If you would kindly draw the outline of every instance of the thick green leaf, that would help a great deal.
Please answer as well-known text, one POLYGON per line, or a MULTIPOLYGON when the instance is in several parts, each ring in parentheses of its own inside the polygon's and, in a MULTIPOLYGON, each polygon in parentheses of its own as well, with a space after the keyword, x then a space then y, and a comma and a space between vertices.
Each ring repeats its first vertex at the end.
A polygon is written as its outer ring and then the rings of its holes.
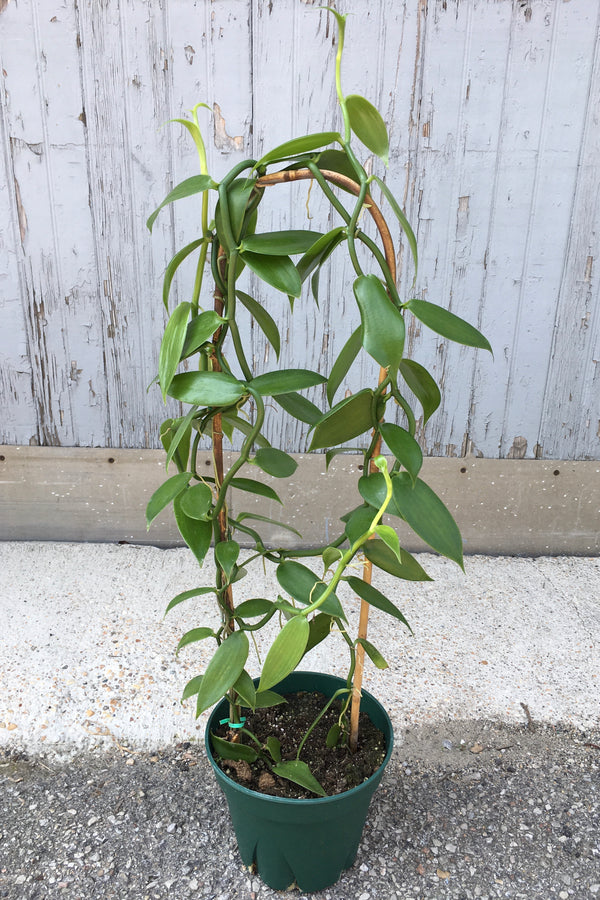
POLYGON ((268 736, 266 743, 267 749, 275 763, 281 763, 281 742, 277 738, 273 736, 268 736))
POLYGON ((146 225, 151 232, 154 223, 161 209, 167 205, 175 201, 209 189, 217 186, 209 175, 195 175, 183 181, 170 191, 162 202, 154 211, 148 219, 146 225))
POLYGON ((205 238, 199 238, 184 247, 175 254, 167 265, 163 281, 163 305, 168 309, 168 300, 172 281, 177 270, 183 261, 196 249, 204 243, 205 238))
POLYGON ((271 372, 255 377, 249 384, 263 396, 274 396, 302 390, 325 382, 326 378, 318 373, 304 369, 290 369, 277 372, 271 372))
POLYGON ((363 638, 358 638, 356 643, 362 645, 366 653, 378 669, 385 669, 389 667, 388 664, 382 655, 372 643, 363 638))
POLYGON ((231 487, 247 492, 262 496, 280 503, 283 503, 275 491, 269 486, 254 480, 246 478, 234 478, 231 482, 231 487))
POLYGON ((202 681, 203 675, 198 675, 191 679, 186 685, 182 694, 181 700, 182 702, 192 696, 198 693, 202 681))
POLYGON ((239 743, 233 743, 223 739, 212 733, 211 732, 210 739, 213 752, 219 757, 226 760, 244 760, 250 763, 256 761, 258 754, 252 747, 239 743))
MULTIPOLYGON (((371 474, 361 476, 358 481, 358 486, 359 492, 364 500, 375 510, 379 509, 382 505, 386 497, 387 491, 384 477, 382 473, 369 473, 371 474)), ((400 510, 396 506, 392 495, 386 510, 386 514, 402 517, 400 510)))
POLYGON ((197 716, 221 699, 236 682, 243 671, 249 650, 248 636, 242 631, 235 631, 227 637, 217 649, 206 670, 198 693, 197 706, 197 716))
POLYGON ((328 380, 327 391, 327 398, 330 405, 332 404, 335 394, 345 377, 357 356, 362 346, 363 339, 361 326, 354 331, 342 349, 333 366, 328 380))
POLYGON ((280 291, 293 297, 300 297, 302 284, 296 267, 288 255, 267 255, 243 250, 239 255, 246 265, 263 281, 280 291))
MULTIPOLYGON (((318 168, 323 171, 331 171, 343 175, 356 183, 358 177, 356 172, 345 151, 334 149, 329 149, 322 152, 316 161, 318 168)), ((339 186, 345 189, 342 185, 339 186)))
POLYGON ((178 594, 169 603, 165 611, 165 616, 169 612, 176 606, 188 599, 193 597, 216 592, 214 587, 203 587, 186 591, 178 594))
POLYGON ((304 654, 305 655, 330 635, 333 620, 331 616, 325 613, 319 613, 313 617, 309 623, 310 630, 308 640, 304 654))
POLYGON ((269 313, 265 310, 263 306, 247 294, 241 291, 236 291, 236 296, 251 314, 263 332, 275 351, 278 360, 280 352, 280 336, 278 328, 274 320, 269 313))
POLYGON ((355 576, 347 576, 345 579, 355 593, 362 599, 370 605, 394 617, 403 623, 412 633, 412 629, 401 611, 383 594, 370 584, 362 579, 355 576))
POLYGON ((266 656, 257 692, 268 690, 277 684, 293 671, 302 657, 309 637, 309 624, 305 617, 296 615, 286 623, 273 642, 266 656))
POLYGON ((259 709, 264 708, 268 708, 286 703, 285 697, 271 690, 259 692, 257 690, 255 708, 259 709))
POLYGON ((324 566, 326 571, 332 566, 338 564, 343 555, 343 551, 338 547, 328 546, 323 551, 321 555, 323 560, 324 566))
POLYGON ((254 180, 242 177, 234 180, 227 188, 227 196, 230 220, 234 246, 230 246, 227 237, 223 223, 222 204, 219 198, 215 211, 215 223, 220 243, 229 253, 237 246, 244 231, 251 233, 254 229, 256 218, 256 211, 248 218, 247 208, 255 188, 254 180))
POLYGON ((166 466, 167 470, 172 458, 175 458, 178 468, 186 468, 188 462, 192 422, 197 414, 198 407, 194 405, 183 418, 171 420, 171 428, 170 433, 166 434, 161 433, 161 440, 167 452, 166 457, 166 466), (172 430, 176 425, 176 431, 172 430))
POLYGON ((392 423, 383 423, 380 427, 381 434, 386 443, 396 458, 406 469, 414 482, 422 466, 423 458, 422 451, 416 440, 404 429, 399 426, 392 423))
POLYGON ((444 504, 431 488, 422 479, 417 479, 414 485, 408 473, 400 472, 392 478, 394 503, 407 523, 432 549, 456 562, 462 569, 463 565, 462 538, 456 522, 444 504))
POLYGON ((410 247, 414 265, 414 281, 416 281, 418 266, 418 260, 417 241, 411 226, 407 218, 390 189, 387 186, 379 177, 373 175, 373 180, 377 182, 397 218, 402 229, 405 233, 410 247))
POLYGON ((346 97, 346 105, 352 130, 362 143, 370 150, 382 159, 387 166, 389 158, 389 141, 386 124, 378 110, 368 101, 363 96, 353 94, 346 97))
POLYGON ((191 630, 185 633, 180 640, 176 649, 176 656, 180 649, 192 643, 200 641, 210 637, 215 637, 215 633, 211 628, 205 627, 199 627, 191 630))
MULTIPOLYGON (((286 560, 278 565, 276 572, 279 583, 286 592, 297 601, 305 605, 311 604, 321 597, 327 586, 312 570, 294 560, 286 560)), ((335 593, 331 593, 320 608, 320 611, 336 617, 346 618, 341 604, 335 593)))
POLYGON ((404 347, 405 327, 403 316, 393 304, 381 282, 375 275, 361 275, 354 281, 354 293, 360 310, 362 326, 362 343, 367 353, 383 367, 396 371, 401 361, 404 347))
POLYGON ((310 425, 314 425, 322 416, 321 410, 314 404, 306 398, 295 392, 291 392, 283 394, 274 394, 273 398, 288 414, 301 421, 310 425))
POLYGON ((491 353, 492 349, 488 341, 480 331, 464 320, 440 306, 418 299, 412 299, 405 305, 415 316, 429 328, 446 338, 464 345, 487 350, 491 353))
POLYGON ((275 477, 282 478, 291 476, 296 471, 298 464, 291 456, 284 452, 275 448, 269 447, 270 448, 259 449, 256 453, 253 461, 265 472, 275 477))
POLYGON ((369 531, 376 514, 375 509, 368 507, 361 506, 356 509, 346 518, 345 532, 351 544, 355 543, 369 531))
POLYGON ((256 689, 252 679, 245 669, 243 671, 233 686, 233 689, 244 702, 244 705, 254 709, 256 701, 256 689))
POLYGON ((324 414, 315 426, 310 450, 321 449, 334 446, 357 437, 374 427, 373 402, 373 390, 365 389, 337 403, 331 410, 324 414))
POLYGON ((168 504, 185 489, 192 477, 192 473, 185 472, 173 476, 168 479, 154 492, 149 501, 146 508, 146 518, 147 528, 149 528, 151 523, 168 504))
POLYGON ((220 542, 216 544, 214 549, 215 559, 218 565, 224 572, 228 580, 230 579, 240 553, 240 546, 236 541, 229 539, 230 540, 220 542))
POLYGON ((315 777, 312 774, 307 764, 301 760, 295 759, 296 760, 283 761, 274 766, 272 771, 277 775, 293 782, 321 797, 327 797, 326 793, 315 777))
POLYGON ((399 371, 407 385, 420 402, 423 409, 423 425, 425 424, 441 403, 441 394, 438 386, 432 376, 424 367, 412 360, 404 359, 400 364, 399 371))
POLYGON ((400 563, 401 561, 401 549, 398 536, 394 529, 389 526, 380 524, 375 527, 375 532, 392 551, 397 558, 400 563))
POLYGON ((273 602, 262 598, 251 598, 239 604, 235 609, 235 615, 244 618, 250 618, 262 616, 270 612, 274 606, 273 602))
POLYGON ((326 260, 333 251, 344 239, 344 226, 338 226, 320 237, 297 263, 297 269, 302 282, 319 266, 326 260))
POLYGON ((254 234, 246 237, 241 246, 241 250, 267 255, 286 256, 304 253, 323 235, 319 232, 304 230, 283 230, 274 232, 254 234))
POLYGON ((341 141, 341 135, 337 132, 322 132, 303 136, 299 138, 288 141, 276 147, 263 156, 257 163, 257 167, 288 158, 299 154, 308 152, 319 149, 335 141, 341 141))
POLYGON ((200 371, 182 373, 174 377, 168 392, 175 399, 205 407, 227 406, 236 404, 245 393, 245 386, 230 374, 223 372, 205 372, 200 371))
POLYGON ((204 520, 208 517, 212 504, 213 497, 211 488, 206 483, 199 483, 190 487, 183 495, 181 499, 181 508, 186 515, 193 519, 204 520))
POLYGON ((400 564, 395 555, 385 543, 377 538, 366 542, 363 546, 363 551, 367 559, 379 568, 401 579, 411 581, 428 581, 432 580, 425 572, 417 561, 406 550, 402 549, 401 554, 402 561, 400 564))
POLYGON ((249 519, 260 521, 272 524, 278 527, 291 532, 302 538, 301 533, 289 525, 273 518, 253 513, 243 512, 237 516, 236 522, 240 522, 249 519))
POLYGON ((227 321, 212 310, 208 310, 194 317, 188 324, 182 351, 181 358, 183 359, 189 356, 205 343, 212 340, 214 334, 220 326, 227 321))
POLYGON ((174 499, 174 507, 175 519, 180 533, 185 542, 193 553, 201 566, 209 548, 212 536, 212 526, 210 522, 197 520, 187 516, 181 507, 180 496, 174 499))

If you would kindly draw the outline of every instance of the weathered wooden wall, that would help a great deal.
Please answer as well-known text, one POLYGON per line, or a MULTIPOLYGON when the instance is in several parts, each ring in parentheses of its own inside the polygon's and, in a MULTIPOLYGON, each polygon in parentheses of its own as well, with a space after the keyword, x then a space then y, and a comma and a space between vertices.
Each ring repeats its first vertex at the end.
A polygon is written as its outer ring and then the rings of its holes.
MULTIPOLYGON (((158 390, 145 391, 154 376, 163 317, 158 281, 173 250, 194 238, 198 212, 192 199, 161 215, 151 237, 144 226, 145 218, 173 184, 197 172, 195 153, 180 126, 160 125, 204 100, 215 114, 204 118, 211 145, 210 170, 217 179, 235 162, 310 129, 327 130, 335 113, 333 20, 313 0, 0 0, 0 444, 156 448, 158 427, 165 414, 158 390)), ((600 459, 600 318, 598 298, 600 146, 599 2, 583 0, 337 0, 340 11, 349 13, 344 89, 362 93, 377 104, 390 124, 392 148, 387 181, 403 200, 418 234, 421 256, 419 294, 478 324, 494 344, 495 360, 413 331, 409 341, 416 358, 431 366, 446 392, 444 403, 421 436, 428 454, 452 457, 469 450, 487 457, 600 459)), ((285 352, 311 367, 328 366, 354 326, 351 274, 334 261, 329 272, 330 291, 319 311, 304 297, 291 320, 284 297, 264 297, 287 337, 285 352)), ((307 185, 270 196, 267 221, 302 227, 307 185)), ((302 451, 305 436, 278 419, 271 427, 271 438, 287 450, 302 451)), ((254 336, 254 358, 267 370, 277 364, 258 334, 254 336)), ((313 228, 332 215, 312 194, 313 228)), ((406 291, 413 276, 401 246, 402 286, 406 291)), ((176 285, 181 298, 189 288, 189 272, 176 285)))

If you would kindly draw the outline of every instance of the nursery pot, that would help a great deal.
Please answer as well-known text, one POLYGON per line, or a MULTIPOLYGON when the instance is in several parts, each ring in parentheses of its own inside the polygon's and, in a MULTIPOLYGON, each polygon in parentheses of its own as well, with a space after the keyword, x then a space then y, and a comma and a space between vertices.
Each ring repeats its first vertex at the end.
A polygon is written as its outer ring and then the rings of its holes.
MULTIPOLYGON (((356 787, 341 794, 316 799, 290 799, 272 796, 249 790, 225 775, 214 760, 210 740, 210 732, 216 730, 220 720, 228 715, 228 704, 224 700, 212 711, 205 734, 206 751, 218 781, 226 796, 242 860, 247 867, 254 864, 261 879, 273 889, 283 890, 295 882, 303 892, 320 891, 336 882, 344 869, 349 868, 355 860, 370 801, 379 783, 392 752, 393 734, 391 721, 381 704, 370 694, 363 689, 360 708, 384 734, 387 750, 384 761, 368 780, 356 787)), ((291 674, 273 689, 283 694, 299 691, 319 692, 330 698, 346 681, 332 675, 299 671, 291 674)))

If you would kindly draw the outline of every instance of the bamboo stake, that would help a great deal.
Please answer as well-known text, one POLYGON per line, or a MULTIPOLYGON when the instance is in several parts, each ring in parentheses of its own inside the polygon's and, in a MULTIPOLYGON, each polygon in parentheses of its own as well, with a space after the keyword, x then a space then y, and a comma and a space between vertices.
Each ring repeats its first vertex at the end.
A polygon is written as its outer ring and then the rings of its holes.
MULTIPOLYGON (((352 752, 356 750, 358 741, 360 702, 363 681, 365 649, 361 644, 357 644, 351 706, 349 746, 352 752)), ((394 282, 396 282, 396 269, 395 250, 389 229, 383 216, 377 205, 370 196, 365 204, 372 217, 381 237, 387 264, 394 282)), ((315 178, 310 169, 297 169, 278 172, 257 179, 257 185, 263 187, 283 183, 315 178)), ((328 170, 320 170, 325 179, 358 195, 361 187, 351 179, 341 174, 328 170)), ((366 639, 368 633, 369 605, 361 597, 358 633, 358 637, 366 639)), ((372 564, 366 559, 363 568, 363 581, 370 584, 372 577, 372 564)), ((381 452, 381 440, 379 439, 374 448, 370 462, 370 473, 378 471, 372 460, 381 452)), ((388 374, 382 366, 379 373, 379 385, 388 374)))

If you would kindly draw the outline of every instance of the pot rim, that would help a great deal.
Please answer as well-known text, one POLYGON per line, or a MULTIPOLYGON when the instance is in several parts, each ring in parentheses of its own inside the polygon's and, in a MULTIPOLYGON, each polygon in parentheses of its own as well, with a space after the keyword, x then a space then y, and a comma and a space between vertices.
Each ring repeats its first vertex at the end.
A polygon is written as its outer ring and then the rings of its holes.
MULTIPOLYGON (((378 706, 384 716, 388 729, 386 755, 379 766, 368 779, 351 789, 325 797, 317 797, 304 799, 279 797, 246 788, 227 775, 216 763, 210 743, 210 732, 213 720, 217 718, 217 711, 224 700, 220 701, 212 710, 205 729, 204 741, 207 757, 217 777, 223 779, 236 790, 249 798, 260 798, 270 803, 274 803, 278 805, 291 805, 295 807, 304 807, 316 804, 322 804, 338 802, 343 798, 350 798, 371 789, 373 781, 380 779, 390 759, 394 745, 394 736, 392 723, 386 709, 375 696, 363 688, 361 692, 361 698, 366 697, 378 706)), ((339 676, 326 673, 307 670, 296 670, 286 677, 297 675, 304 676, 317 676, 335 680, 344 685, 345 680, 339 676)), ((253 679, 256 683, 259 679, 253 679)))

